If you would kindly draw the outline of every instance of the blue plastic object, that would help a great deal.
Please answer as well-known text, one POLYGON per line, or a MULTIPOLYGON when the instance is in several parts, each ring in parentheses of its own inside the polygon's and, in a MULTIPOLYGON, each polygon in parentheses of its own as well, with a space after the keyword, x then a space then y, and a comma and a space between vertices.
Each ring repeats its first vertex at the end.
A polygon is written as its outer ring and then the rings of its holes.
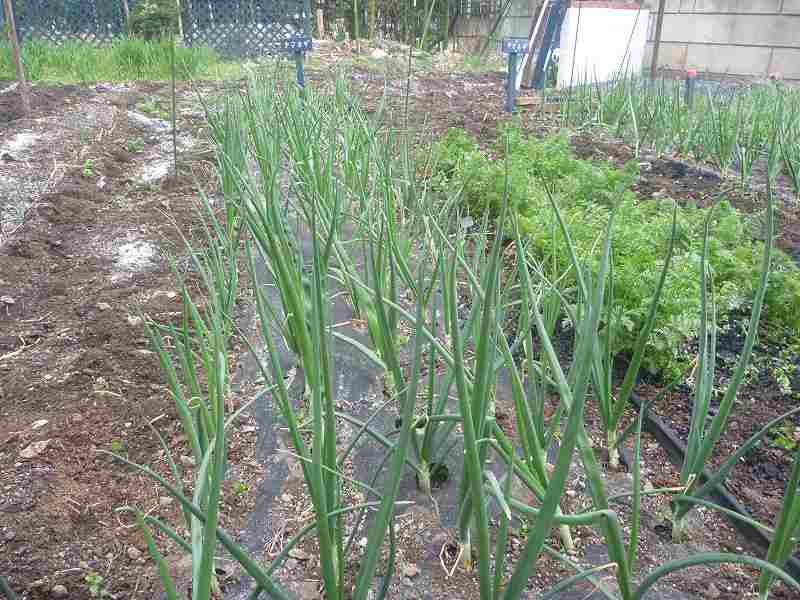
POLYGON ((516 105, 516 82, 517 68, 519 55, 528 53, 529 49, 528 38, 516 38, 510 37, 504 39, 502 43, 502 52, 509 55, 508 62, 508 71, 506 85, 506 103, 505 108, 507 112, 513 112, 516 105))

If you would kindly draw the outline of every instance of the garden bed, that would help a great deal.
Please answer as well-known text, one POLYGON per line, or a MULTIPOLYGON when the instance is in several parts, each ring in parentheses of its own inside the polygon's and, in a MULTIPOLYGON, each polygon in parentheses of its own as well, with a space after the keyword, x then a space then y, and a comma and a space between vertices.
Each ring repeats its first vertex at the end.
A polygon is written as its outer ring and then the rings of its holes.
MULTIPOLYGON (((184 254, 178 228, 193 236, 197 226, 197 182, 214 192, 213 170, 202 111, 191 89, 179 89, 179 125, 183 141, 180 177, 172 177, 168 135, 152 108, 157 101, 169 105, 167 83, 84 86, 33 85, 33 114, 24 118, 16 110, 20 99, 12 92, 0 95, 0 205, 4 228, 0 254, 0 392, 0 571, 24 598, 51 598, 54 585, 65 585, 71 598, 90 598, 90 587, 126 598, 154 598, 157 594, 138 531, 115 509, 127 503, 140 503, 165 515, 174 511, 155 487, 126 473, 119 463, 97 454, 97 449, 114 449, 136 459, 157 464, 160 450, 148 424, 155 424, 181 453, 182 443, 158 363, 143 330, 141 312, 167 320, 181 316, 181 306, 168 256, 184 254), (153 164, 169 165, 163 176, 142 179, 153 164)), ((238 433, 232 440, 232 457, 242 456, 238 478, 245 483, 258 475, 245 458, 252 453, 252 435, 238 433)), ((231 494, 232 514, 242 514, 250 502, 245 495, 231 494)))
MULTIPOLYGON (((155 354, 141 324, 140 311, 163 323, 177 323, 182 315, 180 289, 165 257, 174 255, 201 307, 201 282, 195 279, 178 228, 198 240, 197 182, 219 197, 206 125, 190 88, 179 87, 182 174, 169 176, 169 135, 158 119, 168 114, 167 85, 141 83, 91 88, 41 87, 43 101, 30 120, 0 106, 9 124, 0 136, 0 148, 12 143, 11 161, 0 158, 0 210, 15 203, 14 191, 28 186, 24 216, 0 249, 0 295, 10 298, 0 315, 0 527, 0 571, 26 598, 50 598, 56 585, 66 586, 72 598, 90 598, 104 589, 118 598, 154 598, 159 592, 154 563, 130 517, 113 512, 122 505, 135 505, 172 523, 180 517, 177 503, 152 481, 95 450, 109 450, 167 473, 166 461, 148 425, 156 426, 191 475, 194 463, 155 354)), ((247 361, 236 373, 231 408, 260 395, 250 415, 236 421, 227 439, 229 468, 220 523, 256 558, 269 560, 313 514, 310 497, 275 404, 261 392, 261 374, 247 361)), ((500 73, 415 73, 410 85, 399 71, 387 80, 379 68, 355 64, 351 72, 354 90, 370 114, 425 141, 458 126, 475 134, 484 148, 493 145, 506 119, 502 112, 503 82, 500 73)), ((410 470, 402 477, 399 499, 415 502, 397 513, 398 554, 389 598, 478 598, 477 574, 458 568, 455 527, 461 451, 451 454, 450 478, 430 495, 420 493, 410 470)), ((792 406, 798 392, 798 354, 791 341, 769 331, 770 317, 733 417, 714 458, 722 458, 769 418, 792 406)), ((762 555, 722 517, 709 509, 696 510, 696 535, 686 543, 671 542, 666 496, 644 497, 637 572, 644 573, 665 562, 708 550, 762 555)), ((641 197, 667 197, 704 206, 722 197, 757 218, 764 196, 741 189, 709 168, 670 159, 644 157, 632 190, 641 197)), ((777 445, 796 440, 792 429, 771 437, 735 471, 728 487, 768 523, 784 491, 788 453, 777 445)), ((746 566, 698 567, 663 580, 646 598, 743 598, 750 592, 756 571, 746 566)), ((363 365, 362 355, 337 349, 341 370, 336 372, 337 407, 364 419, 385 400, 383 381, 363 365)), ((317 542, 308 539, 275 574, 303 600, 321 597, 321 564, 317 542)), ((653 436, 642 435, 643 486, 673 487, 679 474, 653 436)), ((567 556, 584 567, 608 564, 608 548, 595 527, 574 528, 577 550, 567 556)), ((578 155, 622 164, 634 155, 617 141, 582 135, 569 140, 578 155)), ((537 562, 526 595, 534 599, 573 571, 550 555, 537 562)), ((341 295, 334 295, 329 308, 339 331, 370 344, 367 327, 341 295)), ((652 408, 681 434, 686 429, 688 390, 680 387, 652 408)), ((509 381, 500 379, 495 396, 497 421, 512 440, 520 438, 509 381)), ((566 513, 591 505, 585 474, 575 461, 561 505, 566 513)), ((371 479, 382 455, 365 443, 342 470, 362 481, 371 479)), ((787 253, 797 252, 797 220, 786 197, 779 218, 779 244, 787 253)), ((508 576, 529 537, 529 523, 515 517, 506 547, 508 576)), ((719 345, 722 376, 742 344, 740 320, 734 319, 719 345)), ((188 583, 188 566, 180 549, 158 534, 158 543, 180 585, 188 583)), ((239 598, 251 584, 229 560, 218 564, 228 596, 239 598)), ((252 285, 245 274, 234 319, 252 335, 252 285)), ((610 494, 631 491, 631 475, 604 467, 604 479, 610 494)), ((605 444, 592 399, 587 402, 586 431, 597 449, 605 444)), ((398 404, 388 403, 379 420, 387 435, 397 429, 398 404)), ((412 333, 406 322, 400 330, 409 340, 400 356, 404 375, 410 374, 412 333)), ((358 539, 357 555, 344 570, 349 584, 355 580, 366 545, 358 539)), ((309 69, 311 87, 331 90, 330 72, 309 69)), ((664 384, 656 376, 646 376, 637 391, 647 399, 664 384)), ((601 597, 585 582, 557 599, 601 597)), ((298 410, 305 410, 300 377, 290 390, 298 410)), ((351 441, 353 429, 339 420, 340 450, 351 441)), ((523 126, 540 133, 556 129, 553 124, 528 121, 523 126)), ((563 359, 569 360, 570 333, 559 336, 563 359)), ((629 502, 614 505, 625 523, 631 515, 629 502)), ((597 579, 613 590, 612 571, 603 571, 597 579)), ((203 84, 204 94, 216 95, 223 86, 203 84)), ((463 296, 458 310, 467 313, 472 298, 463 296)), ((772 598, 794 597, 778 585, 772 598)), ((494 505, 490 521, 495 527, 502 512, 494 505)), ((520 485, 518 497, 533 503, 520 485)), ((287 353, 287 369, 298 361, 287 353)), ((347 487, 348 500, 360 497, 347 487)), ((238 337, 232 353, 243 350, 238 337)), ((505 258, 513 264, 513 247, 505 258)))

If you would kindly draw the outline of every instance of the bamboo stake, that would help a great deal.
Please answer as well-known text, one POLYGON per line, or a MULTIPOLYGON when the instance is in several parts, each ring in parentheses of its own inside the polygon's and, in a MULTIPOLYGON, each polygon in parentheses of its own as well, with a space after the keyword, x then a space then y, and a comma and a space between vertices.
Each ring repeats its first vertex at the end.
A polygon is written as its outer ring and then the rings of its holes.
MULTIPOLYGON (((181 0, 176 0, 177 13, 177 17, 178 33, 182 44, 183 43, 184 37, 181 0)), ((173 45, 174 47, 174 40, 173 45)))
POLYGON ((316 13, 317 27, 318 31, 318 35, 320 39, 325 39, 324 14, 322 8, 317 8, 316 13))
POLYGON ((29 92, 23 66, 13 7, 11 0, 4 0, 5 11, 7 22, 7 31, 9 40, 16 69, 21 99, 25 115, 30 114, 31 109, 29 92))
POLYGON ((658 13, 656 24, 655 35, 650 73, 650 77, 655 78, 658 67, 658 63, 664 17, 665 11, 666 0, 660 0, 659 4, 658 13))

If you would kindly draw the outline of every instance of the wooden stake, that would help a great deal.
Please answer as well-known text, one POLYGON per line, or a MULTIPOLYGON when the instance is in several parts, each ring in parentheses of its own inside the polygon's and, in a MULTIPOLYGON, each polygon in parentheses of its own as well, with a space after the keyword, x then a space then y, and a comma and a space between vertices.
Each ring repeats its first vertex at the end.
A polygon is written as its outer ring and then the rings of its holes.
MULTIPOLYGON (((181 0, 176 0, 177 14, 178 35, 179 35, 182 44, 183 44, 184 36, 181 0)), ((173 44, 174 47, 174 41, 173 44)))
POLYGON ((658 67, 658 63, 660 47, 665 10, 666 0, 660 0, 659 4, 653 49, 650 76, 651 78, 655 78, 658 67))
POLYGON ((29 114, 31 109, 29 92, 25 76, 16 26, 12 2, 11 0, 4 0, 8 36, 16 69, 20 94, 25 114, 29 114))

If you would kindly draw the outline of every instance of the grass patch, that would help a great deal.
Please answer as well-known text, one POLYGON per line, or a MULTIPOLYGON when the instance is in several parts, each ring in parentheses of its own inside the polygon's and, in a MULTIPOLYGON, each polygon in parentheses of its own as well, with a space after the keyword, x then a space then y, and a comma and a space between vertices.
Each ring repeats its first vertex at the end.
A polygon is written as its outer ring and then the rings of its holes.
MULTIPOLYGON (((105 46, 100 47, 77 41, 68 41, 60 45, 40 40, 26 41, 21 48, 27 78, 32 81, 58 81, 68 83, 99 81, 162 80, 171 78, 170 54, 171 42, 167 40, 148 41, 135 38, 120 38, 105 46)), ((185 80, 202 77, 211 78, 223 78, 231 74, 232 64, 223 62, 215 50, 202 46, 189 48, 176 45, 176 63, 178 79, 185 80)), ((0 79, 14 79, 16 75, 9 45, 0 42, 0 79)), ((239 73, 241 69, 236 65, 233 70, 239 73)))

